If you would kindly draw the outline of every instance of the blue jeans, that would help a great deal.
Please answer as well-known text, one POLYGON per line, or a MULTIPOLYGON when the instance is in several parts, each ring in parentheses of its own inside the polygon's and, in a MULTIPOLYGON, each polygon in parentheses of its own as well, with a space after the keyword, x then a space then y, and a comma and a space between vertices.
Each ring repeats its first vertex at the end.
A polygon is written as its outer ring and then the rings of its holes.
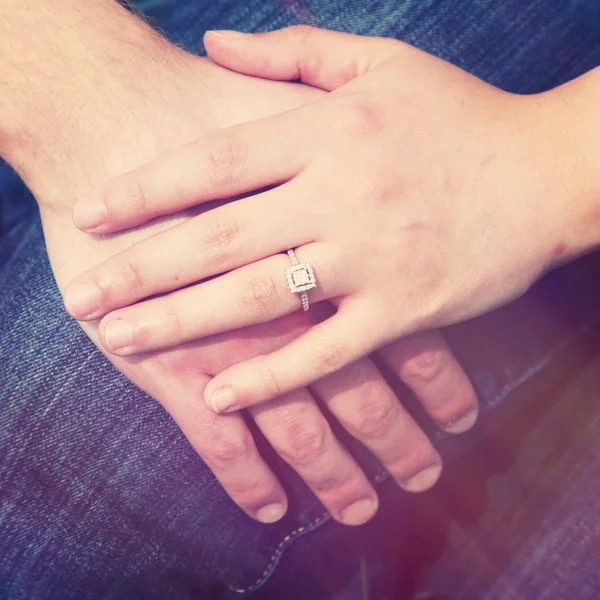
MULTIPOLYGON (((266 527, 251 520, 235 507, 162 408, 115 371, 65 312, 47 261, 39 218, 23 185, 7 168, 0 171, 3 218, 0 251, 0 597, 4 599, 222 599, 251 597, 268 600, 359 600, 366 584, 373 600, 398 600, 406 591, 399 583, 411 554, 410 523, 413 506, 363 448, 348 438, 343 438, 378 487, 383 505, 372 523, 351 530, 334 523, 298 478, 274 458, 274 466, 290 492, 290 512, 281 522, 266 527)), ((269 29, 300 22, 364 34, 398 37, 444 58, 505 89, 525 93, 551 88, 600 64, 600 6, 596 0, 502 0, 385 0, 367 3, 363 0, 211 0, 144 0, 138 5, 170 37, 194 52, 202 52, 201 33, 209 28, 269 29)), ((569 355, 593 338, 600 320, 600 262, 593 256, 548 276, 521 300, 489 315, 446 330, 445 335, 478 389, 484 411, 483 423, 500 422, 525 409, 529 400, 518 395, 521 388, 569 369, 569 355)), ((441 453, 451 462, 479 441, 476 434, 452 440, 433 432, 441 453)), ((457 586, 453 598, 464 597, 457 586)))

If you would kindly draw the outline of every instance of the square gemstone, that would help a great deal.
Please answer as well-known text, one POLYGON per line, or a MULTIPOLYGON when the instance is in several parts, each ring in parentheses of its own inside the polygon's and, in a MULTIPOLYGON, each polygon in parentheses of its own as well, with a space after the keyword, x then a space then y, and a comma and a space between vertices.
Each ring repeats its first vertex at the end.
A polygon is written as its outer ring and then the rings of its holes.
POLYGON ((291 293, 297 293, 309 290, 316 287, 316 280, 310 264, 306 263, 302 263, 291 267, 286 270, 286 276, 291 293))
POLYGON ((310 279, 309 273, 305 270, 300 270, 302 271, 297 271, 293 273, 293 277, 294 285, 297 286, 303 285, 309 283, 310 279))

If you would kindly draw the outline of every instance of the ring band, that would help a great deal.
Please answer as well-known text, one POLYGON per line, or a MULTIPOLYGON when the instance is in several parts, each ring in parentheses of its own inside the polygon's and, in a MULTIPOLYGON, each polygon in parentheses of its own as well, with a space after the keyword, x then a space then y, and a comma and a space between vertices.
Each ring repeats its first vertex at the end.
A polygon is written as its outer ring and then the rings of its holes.
POLYGON ((310 263, 299 263, 294 250, 290 249, 288 255, 293 265, 286 270, 285 273, 289 288, 292 293, 300 294, 302 302, 302 307, 305 312, 309 310, 309 301, 307 291, 317 287, 315 276, 312 267, 310 263))

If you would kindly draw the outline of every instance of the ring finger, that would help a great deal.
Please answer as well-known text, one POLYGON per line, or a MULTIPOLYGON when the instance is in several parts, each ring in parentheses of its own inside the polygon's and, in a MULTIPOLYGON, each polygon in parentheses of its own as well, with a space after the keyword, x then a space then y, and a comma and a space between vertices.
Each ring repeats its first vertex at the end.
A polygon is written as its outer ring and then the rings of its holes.
POLYGON ((299 219, 289 219, 291 199, 302 195, 294 181, 263 193, 216 208, 141 241, 79 276, 67 286, 65 303, 70 315, 79 320, 89 320, 99 318, 110 311, 154 295, 171 291, 212 276, 217 275, 312 241, 315 237, 316 228, 313 215, 303 213, 299 219))
MULTIPOLYGON (((227 331, 273 320, 299 309, 302 305, 300 296, 290 292, 284 271, 291 265, 289 257, 283 254, 278 254, 246 266, 209 281, 157 298, 109 313, 101 322, 99 330, 102 343, 109 352, 121 355, 127 355, 165 348, 227 331)), ((318 286, 308 292, 311 303, 343 295, 347 292, 347 280, 343 283, 336 275, 338 261, 323 243, 315 243, 302 247, 297 254, 301 261, 313 261, 318 286)))

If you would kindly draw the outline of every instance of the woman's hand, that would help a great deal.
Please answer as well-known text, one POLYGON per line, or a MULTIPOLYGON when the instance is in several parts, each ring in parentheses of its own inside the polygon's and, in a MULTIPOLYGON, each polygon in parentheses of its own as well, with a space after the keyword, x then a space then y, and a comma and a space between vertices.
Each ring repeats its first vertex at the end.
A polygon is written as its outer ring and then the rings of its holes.
POLYGON ((560 178, 546 168, 550 134, 542 129, 540 99, 507 94, 434 57, 397 41, 359 37, 305 28, 254 36, 227 34, 206 36, 207 48, 215 61, 246 73, 280 79, 301 78, 310 84, 337 89, 324 98, 287 113, 220 131, 114 181, 86 198, 74 211, 79 227, 98 234, 128 227, 169 211, 269 187, 266 191, 216 209, 143 242, 77 278, 67 291, 66 306, 77 319, 104 317, 99 331, 106 350, 121 355, 143 352, 274 319, 299 309, 301 299, 288 290, 284 274, 290 263, 283 251, 295 247, 300 262, 312 264, 318 286, 309 292, 311 301, 330 300, 338 307, 337 313, 282 349, 239 364, 217 375, 207 387, 205 398, 216 411, 225 412, 262 402, 321 378, 405 335, 470 318, 521 295, 552 261, 560 222, 552 208, 561 194, 560 178), (128 304, 223 273, 220 277, 124 309, 128 304), (78 292, 87 289, 87 302, 76 302, 78 292))

